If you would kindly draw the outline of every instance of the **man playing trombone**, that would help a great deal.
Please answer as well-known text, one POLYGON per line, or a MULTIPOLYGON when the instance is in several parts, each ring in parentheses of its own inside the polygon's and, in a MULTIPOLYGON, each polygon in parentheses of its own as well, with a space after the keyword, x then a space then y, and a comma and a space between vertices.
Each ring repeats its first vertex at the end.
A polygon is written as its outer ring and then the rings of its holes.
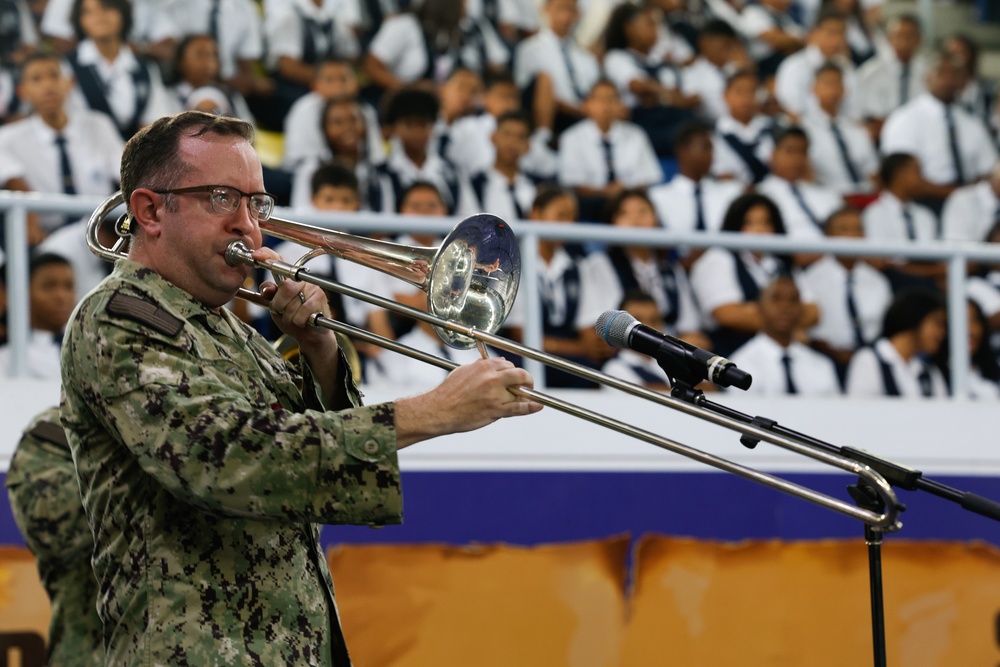
POLYGON ((350 665, 339 623, 329 571, 318 541, 318 523, 389 524, 402 521, 398 449, 438 435, 480 428, 502 417, 535 413, 541 405, 515 396, 507 389, 533 385, 530 376, 503 359, 481 360, 458 369, 430 393, 365 408, 332 331, 309 326, 314 314, 330 315, 326 297, 318 285, 288 280, 262 287, 276 325, 300 343, 302 366, 293 367, 223 307, 237 292, 250 269, 227 264, 225 250, 238 239, 254 250, 255 259, 280 259, 263 246, 258 223, 271 216, 275 200, 265 192, 249 123, 192 111, 155 121, 127 143, 122 159, 121 184, 129 215, 130 252, 101 285, 83 299, 68 325, 62 351, 62 418, 77 467, 84 505, 95 537, 94 565, 109 664, 350 665))

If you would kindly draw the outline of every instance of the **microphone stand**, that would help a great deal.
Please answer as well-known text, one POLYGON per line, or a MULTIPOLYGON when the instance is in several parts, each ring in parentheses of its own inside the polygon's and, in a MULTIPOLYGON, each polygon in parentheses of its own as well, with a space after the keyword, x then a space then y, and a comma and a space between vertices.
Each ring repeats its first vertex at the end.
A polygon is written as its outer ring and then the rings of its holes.
MULTIPOLYGON (((703 392, 693 388, 703 379, 684 366, 667 358, 657 361, 670 380, 672 396, 697 406, 744 423, 771 431, 777 435, 792 438, 823 451, 845 457, 867 466, 884 477, 889 484, 908 491, 923 490, 960 505, 968 510, 1000 522, 1000 503, 970 492, 964 492, 925 478, 922 472, 858 449, 836 446, 780 425, 774 420, 765 417, 749 415, 708 400, 703 392)), ((865 524, 864 535, 868 549, 874 666, 886 667, 885 623, 881 557, 882 531, 865 524)), ((863 478, 857 484, 847 487, 852 498, 861 508, 882 512, 886 507, 879 496, 863 478)), ((751 449, 759 443, 758 439, 743 434, 740 443, 751 449)))

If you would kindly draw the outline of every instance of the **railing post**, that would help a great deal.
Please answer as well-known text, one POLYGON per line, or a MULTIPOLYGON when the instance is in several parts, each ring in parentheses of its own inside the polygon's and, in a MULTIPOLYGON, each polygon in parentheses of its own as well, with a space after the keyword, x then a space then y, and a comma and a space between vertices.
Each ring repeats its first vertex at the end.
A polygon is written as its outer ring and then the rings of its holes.
POLYGON ((965 399, 969 397, 969 372, 970 352, 968 342, 968 321, 966 299, 966 257, 962 254, 954 254, 948 261, 947 275, 948 281, 948 326, 952 397, 965 399))
POLYGON ((25 205, 19 203, 8 209, 5 222, 7 264, 6 269, 6 285, 8 297, 8 344, 10 349, 8 375, 15 378, 27 376, 27 355, 30 325, 29 314, 28 246, 27 233, 28 213, 25 205))
MULTIPOLYGON (((543 348, 543 331, 541 319, 541 305, 539 291, 539 239, 528 224, 520 225, 516 229, 520 242, 522 267, 518 298, 522 301, 524 317, 523 332, 523 344, 539 351, 543 348)), ((524 365, 534 380, 535 388, 545 389, 545 369, 543 363, 525 358, 524 365)))

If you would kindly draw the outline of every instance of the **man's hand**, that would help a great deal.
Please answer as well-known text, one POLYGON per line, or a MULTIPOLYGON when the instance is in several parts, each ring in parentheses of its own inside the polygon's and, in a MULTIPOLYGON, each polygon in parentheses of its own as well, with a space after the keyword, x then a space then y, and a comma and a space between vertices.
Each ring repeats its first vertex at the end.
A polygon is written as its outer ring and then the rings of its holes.
POLYGON ((517 368, 508 360, 501 358, 479 360, 454 370, 441 385, 427 393, 395 402, 397 449, 435 436, 474 430, 492 423, 500 418, 537 413, 543 406, 533 401, 515 395, 507 389, 521 387, 533 388, 533 380, 525 370, 517 368))

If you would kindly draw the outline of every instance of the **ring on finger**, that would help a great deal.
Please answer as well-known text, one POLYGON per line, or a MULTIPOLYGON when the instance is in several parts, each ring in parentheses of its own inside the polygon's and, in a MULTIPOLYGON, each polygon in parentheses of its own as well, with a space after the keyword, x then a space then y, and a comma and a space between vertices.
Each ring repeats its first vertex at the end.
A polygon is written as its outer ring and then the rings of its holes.
POLYGON ((299 291, 297 296, 301 304, 305 304, 306 300, 306 297, 303 291, 299 291))

